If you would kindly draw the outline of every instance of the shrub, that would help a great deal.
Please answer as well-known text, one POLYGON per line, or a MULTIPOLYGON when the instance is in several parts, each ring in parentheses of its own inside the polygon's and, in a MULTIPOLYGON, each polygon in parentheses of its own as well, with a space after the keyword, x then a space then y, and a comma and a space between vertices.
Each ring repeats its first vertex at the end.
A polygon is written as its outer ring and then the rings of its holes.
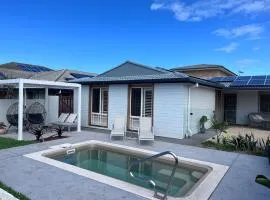
POLYGON ((226 122, 220 122, 217 120, 215 114, 212 119, 212 128, 216 131, 217 135, 217 143, 220 143, 220 137, 222 133, 227 133, 228 123, 226 122))

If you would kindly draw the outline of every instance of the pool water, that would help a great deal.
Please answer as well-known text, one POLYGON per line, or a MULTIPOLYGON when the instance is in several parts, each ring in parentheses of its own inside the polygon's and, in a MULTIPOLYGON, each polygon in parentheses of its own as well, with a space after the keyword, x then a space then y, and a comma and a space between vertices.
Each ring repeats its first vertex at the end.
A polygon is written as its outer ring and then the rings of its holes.
MULTIPOLYGON (((47 157, 88 170, 117 179, 149 189, 154 190, 151 185, 147 183, 140 180, 135 179, 131 177, 128 170, 131 164, 135 161, 142 158, 142 156, 134 155, 128 153, 115 151, 111 149, 107 149, 100 147, 87 147, 89 148, 76 149, 75 153, 67 155, 66 152, 58 154, 51 155, 47 157)), ((173 182, 168 193, 169 196, 178 197, 182 197, 188 194, 195 184, 207 173, 206 169, 197 169, 194 167, 189 167, 186 165, 181 166, 181 160, 176 170, 173 180, 173 182)), ((173 167, 173 163, 163 161, 159 159, 159 160, 148 161, 134 167, 134 174, 137 175, 149 177, 151 179, 156 183, 156 190, 160 192, 165 190, 168 181, 173 167)))

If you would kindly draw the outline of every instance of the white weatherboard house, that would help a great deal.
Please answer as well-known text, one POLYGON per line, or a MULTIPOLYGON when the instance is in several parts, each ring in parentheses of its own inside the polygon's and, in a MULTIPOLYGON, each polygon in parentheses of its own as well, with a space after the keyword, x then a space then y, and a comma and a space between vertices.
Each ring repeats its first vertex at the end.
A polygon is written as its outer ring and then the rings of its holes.
MULTIPOLYGON (((74 82, 82 84, 82 126, 89 127, 106 128, 111 129, 114 119, 118 116, 122 116, 126 118, 127 126, 127 130, 137 130, 139 125, 139 121, 141 117, 151 118, 155 135, 158 136, 181 139, 188 135, 192 135, 198 132, 199 128, 199 119, 204 115, 211 118, 215 109, 215 102, 216 90, 221 90, 223 86, 214 82, 203 79, 192 77, 182 73, 167 70, 159 68, 153 68, 128 61, 120 65, 93 78, 83 78, 72 82, 74 82)), ((206 127, 211 127, 209 122, 206 127)))

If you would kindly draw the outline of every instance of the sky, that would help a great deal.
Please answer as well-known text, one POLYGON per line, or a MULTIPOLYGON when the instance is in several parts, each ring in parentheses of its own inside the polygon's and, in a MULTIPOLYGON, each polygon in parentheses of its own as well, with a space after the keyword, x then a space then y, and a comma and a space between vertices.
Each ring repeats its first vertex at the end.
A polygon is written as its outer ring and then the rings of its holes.
POLYGON ((13 61, 46 66, 56 69, 61 69, 65 68, 100 73, 129 60, 155 67, 169 68, 197 64, 218 64, 223 65, 236 73, 242 71, 246 75, 270 74, 270 0, 154 0, 109 0, 105 1, 97 0, 37 0, 0 0, 0 45, 0 64, 13 61))

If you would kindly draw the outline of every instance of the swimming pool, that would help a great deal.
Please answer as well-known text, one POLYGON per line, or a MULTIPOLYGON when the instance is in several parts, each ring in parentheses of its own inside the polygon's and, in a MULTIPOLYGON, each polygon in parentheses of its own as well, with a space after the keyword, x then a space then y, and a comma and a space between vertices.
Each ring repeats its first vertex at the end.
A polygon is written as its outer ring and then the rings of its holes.
MULTIPOLYGON (((169 156, 163 156, 152 161, 148 161, 138 164, 132 169, 135 176, 139 176, 148 178, 154 181, 155 186, 130 176, 129 170, 131 165, 135 162, 149 156, 158 153, 130 147, 92 140, 87 142, 70 145, 55 146, 51 149, 27 155, 26 156, 39 161, 47 163, 86 177, 120 188, 147 198, 153 198, 154 192, 163 193, 166 188, 175 161, 169 156)), ((213 191, 213 185, 217 185, 220 180, 227 170, 226 166, 224 166, 181 158, 179 158, 179 163, 177 166, 168 194, 168 199, 184 199, 182 198, 193 199, 198 197, 198 188, 202 187, 206 182, 208 186, 207 190, 213 191), (211 183, 206 181, 211 178, 211 183)), ((205 192, 200 195, 200 199, 204 199, 206 192, 210 196, 207 191, 202 191, 205 192)))

